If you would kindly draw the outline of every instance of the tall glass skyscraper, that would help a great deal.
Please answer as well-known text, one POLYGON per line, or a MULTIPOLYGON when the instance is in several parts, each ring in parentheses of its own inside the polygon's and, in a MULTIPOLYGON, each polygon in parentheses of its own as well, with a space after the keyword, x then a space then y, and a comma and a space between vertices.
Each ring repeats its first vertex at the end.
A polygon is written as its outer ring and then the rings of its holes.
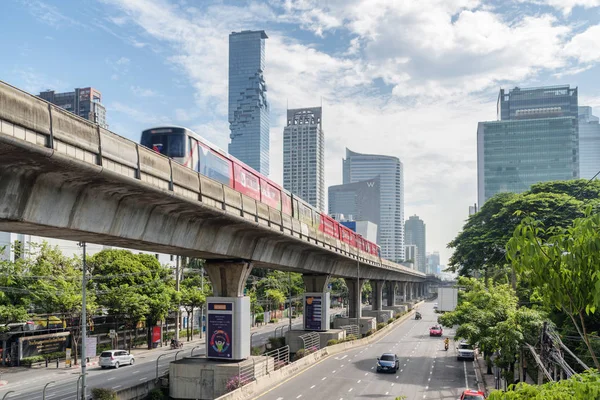
POLYGON ((285 189, 299 196, 320 211, 325 211, 324 162, 324 135, 322 127, 322 107, 317 107, 287 110, 287 125, 283 131, 283 183, 285 189))
POLYGON ((382 250, 382 257, 394 261, 399 262, 404 260, 404 198, 403 165, 397 157, 381 155, 361 154, 346 149, 346 157, 343 161, 343 184, 365 181, 378 177, 380 182, 380 213, 378 235, 378 242, 382 250))
POLYGON ((405 223, 404 231, 405 233, 405 241, 406 245, 415 245, 417 249, 417 254, 418 256, 415 265, 420 272, 427 273, 426 244, 426 224, 416 215, 410 217, 405 223))
POLYGON ((600 129, 599 118, 592 114, 592 108, 588 106, 579 107, 579 136, 580 168, 580 178, 590 179, 596 175, 600 169, 600 129))
POLYGON ((270 149, 269 122, 269 106, 266 94, 267 88, 263 74, 265 66, 265 41, 268 37, 264 31, 244 31, 231 33, 229 37, 229 106, 228 118, 230 125, 230 136, 229 153, 264 175, 269 175, 269 153, 270 149))
POLYGON ((495 194, 501 192, 521 193, 529 189, 532 184, 546 181, 575 179, 579 177, 579 147, 577 89, 567 85, 536 88, 514 88, 507 93, 501 88, 498 99, 497 110, 499 121, 479 122, 477 133, 478 171, 478 203, 480 207, 495 194))

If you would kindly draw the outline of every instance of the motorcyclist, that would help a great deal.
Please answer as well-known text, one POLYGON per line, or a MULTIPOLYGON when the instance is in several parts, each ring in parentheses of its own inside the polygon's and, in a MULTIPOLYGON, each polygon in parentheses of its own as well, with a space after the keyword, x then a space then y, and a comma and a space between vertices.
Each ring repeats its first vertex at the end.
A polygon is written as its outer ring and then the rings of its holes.
POLYGON ((449 338, 445 338, 444 341, 445 350, 448 350, 449 346, 449 338))

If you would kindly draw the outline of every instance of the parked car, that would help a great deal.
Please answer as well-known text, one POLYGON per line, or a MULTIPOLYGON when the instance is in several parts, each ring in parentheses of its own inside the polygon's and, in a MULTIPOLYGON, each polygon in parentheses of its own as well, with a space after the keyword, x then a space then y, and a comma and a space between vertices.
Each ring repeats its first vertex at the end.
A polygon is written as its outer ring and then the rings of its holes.
POLYGON ((99 359, 99 364, 102 368, 106 368, 111 367, 118 368, 123 365, 133 365, 135 362, 135 357, 128 352, 124 350, 108 350, 101 353, 99 359))
POLYGON ((433 304, 433 309, 436 310, 438 309, 438 303, 437 302, 433 304))
POLYGON ((485 396, 484 392, 480 391, 470 390, 464 390, 460 398, 460 400, 485 400, 485 396))
POLYGON ((436 325, 432 327, 431 327, 429 331, 430 336, 442 336, 443 332, 443 330, 441 326, 440 325, 436 325))
POLYGON ((474 347, 465 342, 460 342, 457 348, 458 352, 457 355, 457 359, 458 361, 465 360, 469 360, 474 361, 475 357, 475 352, 474 347))
POLYGON ((377 372, 383 372, 381 371, 392 372, 396 372, 399 368, 399 359, 397 355, 390 353, 384 353, 381 357, 377 358, 377 372))

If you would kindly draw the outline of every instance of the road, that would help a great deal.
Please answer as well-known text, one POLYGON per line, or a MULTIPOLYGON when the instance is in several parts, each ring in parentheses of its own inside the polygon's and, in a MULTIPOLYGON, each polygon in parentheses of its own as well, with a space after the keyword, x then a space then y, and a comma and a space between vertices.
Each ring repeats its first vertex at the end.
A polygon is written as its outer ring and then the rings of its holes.
MULTIPOLYGON (((6 397, 12 400, 37 400, 42 399, 43 386, 48 382, 56 381, 46 389, 46 399, 63 400, 76 400, 77 381, 79 376, 78 369, 67 370, 63 369, 34 369, 17 375, 20 377, 16 380, 12 378, 10 373, 4 374, 3 379, 9 381, 8 385, 4 386, 0 389, 0 398, 9 391, 15 391, 6 397)), ((150 352, 145 352, 136 356, 135 365, 131 366, 123 366, 117 370, 111 369, 104 370, 97 366, 87 367, 88 374, 87 383, 88 389, 96 387, 110 388, 116 390, 132 386, 144 381, 156 378, 157 357, 161 356, 158 366, 160 375, 168 371, 169 363, 174 360, 177 351, 173 350, 157 349, 150 352)), ((269 337, 274 337, 275 326, 267 325, 256 330, 252 340, 254 346, 266 343, 269 337)), ((189 357, 193 347, 200 346, 194 350, 194 355, 205 355, 205 347, 203 342, 197 342, 192 344, 185 343, 183 351, 179 353, 178 358, 189 357)), ((298 329, 301 325, 301 319, 295 319, 292 326, 298 329)), ((276 335, 281 336, 281 323, 276 335)))
MULTIPOLYGON (((392 330, 377 342, 365 347, 355 349, 329 357, 255 398, 262 400, 281 400, 304 399, 316 400, 383 399, 394 399, 398 396, 406 396, 406 400, 437 399, 457 400, 465 388, 477 388, 476 376, 473 362, 458 361, 452 339, 450 351, 444 351, 443 338, 429 336, 428 328, 436 322, 437 316, 433 311, 433 301, 418 307, 423 316, 422 320, 408 320, 392 330), (393 374, 376 373, 376 358, 386 352, 393 352, 400 357, 400 370, 393 374)), ((454 331, 444 331, 444 336, 453 336, 454 331)))

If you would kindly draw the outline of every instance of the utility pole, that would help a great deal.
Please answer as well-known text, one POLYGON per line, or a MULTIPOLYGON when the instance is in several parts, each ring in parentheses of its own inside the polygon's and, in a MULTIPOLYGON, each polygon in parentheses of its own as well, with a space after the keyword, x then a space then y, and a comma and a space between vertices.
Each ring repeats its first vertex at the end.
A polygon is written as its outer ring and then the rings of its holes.
MULTIPOLYGON (((204 314, 204 302, 201 306, 201 312, 199 320, 200 340, 201 339, 203 338, 203 332, 204 326, 203 322, 204 314)), ((204 267, 202 264, 201 273, 201 289, 203 296, 204 294, 204 267)))
POLYGON ((87 308, 86 297, 87 275, 86 252, 86 242, 80 242, 79 245, 83 248, 82 271, 82 300, 81 323, 81 356, 82 390, 82 399, 86 400, 86 380, 87 356, 86 351, 87 329, 87 313, 86 306, 87 308))
MULTIPOLYGON (((178 302, 177 307, 176 319, 175 330, 175 340, 179 343, 180 318, 180 305, 178 302)), ((180 256, 176 256, 176 291, 179 292, 180 290, 180 256)))
POLYGON ((289 308, 288 312, 289 320, 289 330, 291 333, 292 327, 292 286, 291 273, 289 272, 288 271, 289 291, 289 308))

